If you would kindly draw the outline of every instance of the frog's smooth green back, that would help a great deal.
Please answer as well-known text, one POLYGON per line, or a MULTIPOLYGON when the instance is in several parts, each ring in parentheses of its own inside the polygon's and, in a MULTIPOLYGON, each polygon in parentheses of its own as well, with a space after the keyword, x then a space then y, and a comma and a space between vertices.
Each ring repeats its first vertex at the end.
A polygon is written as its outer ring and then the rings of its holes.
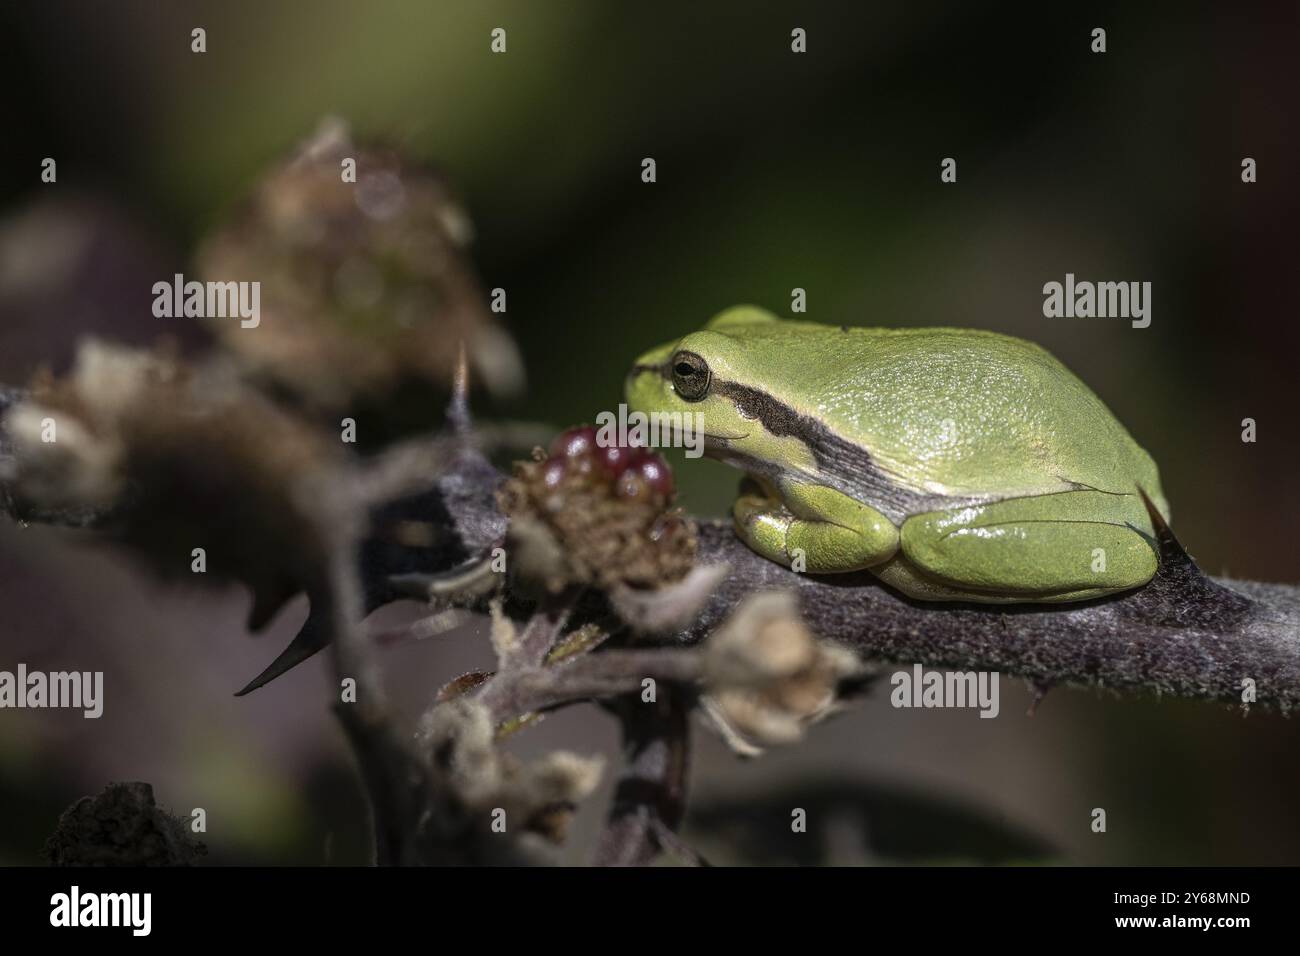
POLYGON ((1165 509, 1155 464, 1093 392, 1049 353, 1033 343, 991 332, 948 328, 890 329, 825 326, 808 322, 773 320, 712 328, 729 339, 714 355, 716 376, 760 385, 766 393, 868 449, 879 465, 917 489, 953 494, 1042 493, 1082 484, 1108 491, 1131 492, 1136 481, 1165 509))

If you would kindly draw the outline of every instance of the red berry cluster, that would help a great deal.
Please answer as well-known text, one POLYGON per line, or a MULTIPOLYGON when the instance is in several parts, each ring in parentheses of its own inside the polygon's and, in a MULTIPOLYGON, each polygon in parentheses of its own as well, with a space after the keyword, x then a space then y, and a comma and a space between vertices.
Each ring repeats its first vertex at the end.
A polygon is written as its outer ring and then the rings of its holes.
POLYGON ((637 498, 653 494, 669 499, 674 489, 671 471, 661 456, 643 446, 599 445, 596 428, 585 426, 566 430, 551 443, 548 456, 543 463, 543 479, 547 488, 556 488, 569 475, 579 474, 602 475, 613 482, 618 497, 637 498))
POLYGON ((538 559, 524 574, 542 582, 553 594, 570 584, 653 589, 682 579, 692 568, 697 547, 697 527, 672 506, 673 482, 669 467, 659 455, 643 446, 601 446, 597 430, 586 425, 563 432, 547 450, 536 449, 530 462, 516 462, 512 474, 497 495, 502 510, 509 518, 522 554, 538 559), (554 547, 529 550, 527 544, 549 534, 554 547))

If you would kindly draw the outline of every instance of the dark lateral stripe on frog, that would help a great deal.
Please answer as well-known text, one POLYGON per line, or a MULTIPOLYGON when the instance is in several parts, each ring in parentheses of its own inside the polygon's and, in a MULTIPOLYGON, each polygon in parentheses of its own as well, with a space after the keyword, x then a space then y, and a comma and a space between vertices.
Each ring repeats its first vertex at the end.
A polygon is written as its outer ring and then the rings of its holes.
POLYGON ((874 507, 897 524, 910 515, 985 500, 981 498, 957 498, 910 489, 898 482, 876 464, 867 450, 835 434, 817 419, 806 416, 761 390, 734 382, 714 379, 710 387, 712 391, 731 400, 744 417, 756 420, 771 434, 780 437, 793 436, 809 448, 818 466, 820 482, 874 507))

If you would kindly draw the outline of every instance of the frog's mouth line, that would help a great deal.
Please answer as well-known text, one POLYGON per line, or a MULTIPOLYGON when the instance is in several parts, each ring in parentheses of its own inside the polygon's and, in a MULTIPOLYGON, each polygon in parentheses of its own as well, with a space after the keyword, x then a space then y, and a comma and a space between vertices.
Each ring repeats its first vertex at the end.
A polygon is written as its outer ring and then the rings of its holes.
POLYGON ((713 443, 722 445, 725 447, 730 443, 743 441, 749 438, 751 433, 747 433, 739 435, 727 435, 711 434, 706 432, 704 435, 705 444, 713 443))

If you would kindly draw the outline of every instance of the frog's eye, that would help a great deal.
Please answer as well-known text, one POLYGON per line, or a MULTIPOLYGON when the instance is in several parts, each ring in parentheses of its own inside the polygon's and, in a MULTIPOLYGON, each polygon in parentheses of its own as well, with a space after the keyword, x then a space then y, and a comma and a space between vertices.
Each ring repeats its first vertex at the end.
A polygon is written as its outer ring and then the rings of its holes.
POLYGON ((671 363, 672 379, 675 390, 682 399, 693 402, 703 399, 708 391, 710 380, 710 370, 705 360, 695 353, 680 350, 672 358, 671 363))

